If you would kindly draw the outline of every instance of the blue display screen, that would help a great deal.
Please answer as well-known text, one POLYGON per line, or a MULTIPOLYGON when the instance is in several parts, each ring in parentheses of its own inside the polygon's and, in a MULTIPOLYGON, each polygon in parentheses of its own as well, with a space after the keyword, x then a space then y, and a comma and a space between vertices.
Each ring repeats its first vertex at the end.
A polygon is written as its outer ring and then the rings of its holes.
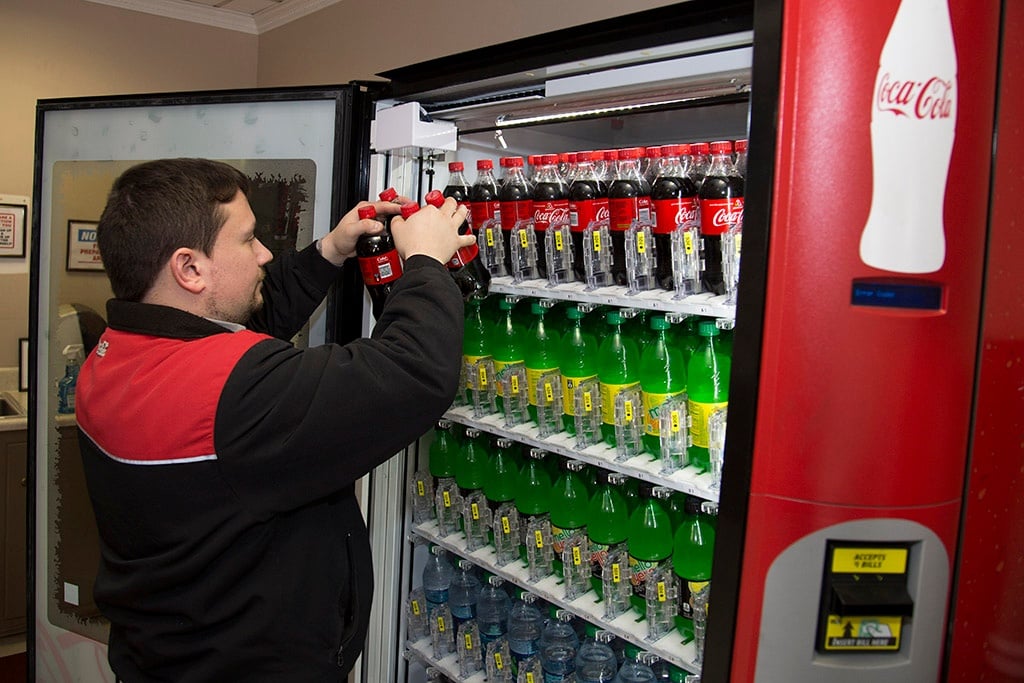
POLYGON ((852 288, 851 305, 936 311, 943 309, 943 286, 939 283, 909 280, 900 281, 886 280, 880 281, 870 280, 854 280, 852 288))

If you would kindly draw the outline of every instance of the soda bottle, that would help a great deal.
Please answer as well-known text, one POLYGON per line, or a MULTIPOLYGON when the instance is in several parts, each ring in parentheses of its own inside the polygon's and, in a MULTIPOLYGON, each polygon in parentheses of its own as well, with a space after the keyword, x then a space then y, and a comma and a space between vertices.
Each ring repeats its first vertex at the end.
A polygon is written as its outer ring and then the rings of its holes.
POLYGON ((573 267, 575 276, 578 281, 586 281, 583 238, 585 230, 591 223, 608 219, 608 209, 607 186, 596 170, 594 163, 595 156, 603 153, 583 151, 577 153, 577 168, 576 175, 569 187, 569 215, 573 245, 573 267))
POLYGON ((614 637, 612 633, 601 630, 588 622, 585 627, 585 638, 578 651, 575 664, 577 683, 607 683, 613 680, 618 669, 617 657, 609 644, 614 637))
POLYGON ((579 638, 571 623, 574 614, 566 610, 552 608, 552 618, 547 623, 542 632, 539 644, 539 654, 544 676, 544 683, 559 683, 570 680, 575 669, 575 662, 580 643, 579 638))
MULTIPOLYGON (((474 245, 460 248, 448 263, 449 271, 459 287, 464 299, 487 296, 491 277, 480 257, 478 245, 474 245)), ((449 167, 449 181, 441 195, 446 198, 451 196, 461 205, 472 207, 469 199, 470 187, 463 173, 464 166, 462 162, 450 162, 449 167)), ((464 235, 470 233, 470 226, 467 218, 459 228, 459 234, 464 235)))
POLYGON ((677 626, 681 632, 692 627, 693 611, 692 594, 710 582, 712 575, 712 563, 716 531, 713 519, 717 512, 717 508, 714 504, 689 495, 686 500, 687 515, 674 535, 673 568, 678 583, 677 595, 679 600, 677 626))
POLYGON ((539 647, 543 624, 542 615, 535 604, 537 596, 524 590, 520 599, 513 604, 508 617, 507 635, 510 651, 517 666, 521 666, 528 658, 535 656, 539 653, 539 647))
POLYGON ((429 471, 435 480, 434 485, 435 507, 440 536, 444 537, 457 531, 461 521, 458 506, 458 489, 455 479, 455 464, 458 457, 459 444, 453 430, 453 422, 442 418, 437 423, 434 432, 434 439, 429 448, 429 471))
MULTIPOLYGON (((546 407, 554 404, 556 387, 552 385, 552 380, 560 385, 560 380, 557 376, 559 362, 558 357, 559 338, 557 333, 547 325, 545 318, 549 308, 534 300, 529 307, 534 320, 527 335, 524 352, 524 360, 526 371, 530 418, 536 425, 538 421, 538 401, 542 401, 546 407), (541 385, 541 378, 545 378, 545 385, 541 385)), ((559 431, 560 419, 554 431, 559 431)))
POLYGON ((575 407, 573 399, 576 387, 582 382, 597 378, 598 374, 597 355, 598 347, 596 339, 584 330, 583 325, 584 313, 578 307, 572 306, 566 310, 566 316, 570 322, 570 326, 560 341, 558 349, 558 363, 562 381, 563 423, 565 430, 575 435, 575 407))
MULTIPOLYGON (((623 319, 620 311, 614 310, 606 314, 607 329, 606 334, 599 348, 597 362, 601 393, 602 417, 602 432, 605 442, 610 446, 616 446, 616 429, 615 400, 620 392, 640 388, 639 363, 639 351, 634 340, 623 333, 623 319)), ((642 420, 640 405, 636 405, 634 412, 625 416, 627 421, 642 420)))
MULTIPOLYGON (((624 475, 601 470, 597 473, 598 481, 598 490, 589 503, 587 517, 588 522, 587 529, 591 556, 592 582, 598 595, 603 595, 602 577, 610 552, 618 546, 624 547, 628 535, 629 517, 626 502, 621 493, 621 486, 625 479, 624 475)), ((618 574, 619 582, 624 583, 623 588, 628 587, 628 574, 626 566, 620 566, 618 574)), ((623 562, 629 561, 624 555, 623 562)))
POLYGON ((491 380, 488 370, 485 365, 479 365, 483 361, 487 361, 491 356, 488 324, 485 319, 482 309, 483 303, 477 299, 473 299, 466 303, 466 314, 464 326, 463 347, 463 363, 466 370, 466 397, 468 405, 473 405, 473 391, 479 391, 482 395, 490 390, 489 384, 491 380))
MULTIPOLYGON (((558 172, 557 163, 559 157, 553 153, 539 156, 539 165, 535 175, 532 193, 534 225, 538 247, 538 270, 540 277, 547 277, 546 231, 550 225, 560 226, 569 221, 569 212, 568 187, 558 172)), ((560 240, 556 239, 555 244, 556 251, 568 250, 572 245, 562 245, 560 240)), ((552 262, 556 262, 557 254, 551 254, 552 262)))
POLYGON ((652 185, 651 196, 655 226, 654 235, 656 250, 656 276, 659 286, 670 291, 674 289, 674 280, 672 262, 672 233, 680 226, 698 225, 700 217, 696 184, 687 174, 682 161, 683 145, 667 145, 652 185))
POLYGON ((701 249, 703 268, 701 283, 704 290, 720 294, 726 293, 722 267, 722 234, 743 220, 743 206, 744 180, 738 176, 731 173, 732 142, 727 141, 711 142, 712 162, 699 191, 701 226, 701 249))
POLYGON ((460 449, 456 463, 455 477, 462 500, 461 510, 463 525, 468 549, 475 550, 485 546, 488 540, 488 527, 485 513, 487 507, 483 489, 489 463, 489 456, 486 439, 481 437, 481 431, 468 426, 465 430, 466 438, 460 449))
POLYGON ((532 219, 533 211, 532 190, 523 172, 523 157, 503 157, 502 161, 507 165, 507 174, 498 191, 503 246, 504 248, 506 273, 512 274, 513 270, 511 258, 511 239, 513 231, 519 221, 532 219))
POLYGON ((451 582, 454 574, 454 570, 445 550, 439 546, 432 546, 422 573, 422 582, 428 610, 432 612, 448 603, 451 582))
POLYGON ((744 139, 734 141, 735 158, 734 165, 737 175, 742 178, 746 178, 747 158, 747 153, 748 141, 744 139))
POLYGON ((514 303, 503 296, 498 303, 500 314, 499 319, 491 329, 489 344, 494 363, 494 373, 497 386, 497 406, 499 413, 503 412, 507 389, 510 395, 509 400, 516 400, 527 387, 520 386, 517 372, 524 371, 525 351, 525 341, 522 329, 515 324, 513 313, 514 303))
POLYGON ((492 531, 491 536, 497 557, 496 561, 498 565, 504 565, 519 557, 519 515, 514 503, 520 471, 517 455, 518 446, 510 439, 502 437, 495 440, 484 485, 484 494, 487 500, 490 513, 492 531))
POLYGON ((718 343, 720 332, 713 320, 701 320, 699 324, 698 331, 702 341, 701 345, 691 357, 687 374, 688 396, 688 410, 691 422, 691 445, 688 452, 690 464, 704 471, 710 468, 708 429, 708 420, 714 410, 727 407, 731 365, 730 358, 719 350, 718 343))
MULTIPOLYGON (((385 225, 383 232, 374 235, 364 234, 359 237, 356 244, 357 259, 365 286, 370 299, 374 318, 379 319, 383 312, 383 308, 387 298, 403 271, 400 257, 394 243, 389 227, 385 225)), ((359 219, 373 219, 377 216, 374 206, 365 206, 358 209, 359 219)))
POLYGON ((570 185, 575 175, 577 156, 575 152, 563 152, 558 154, 558 162, 557 171, 559 175, 567 185, 570 185))
POLYGON ((667 501, 671 490, 645 482, 639 482, 639 505, 630 517, 628 543, 630 571, 630 579, 633 591, 631 601, 635 609, 641 614, 646 614, 646 580, 673 556, 673 530, 670 517, 661 501, 667 501))
MULTIPOLYGON (((644 433, 643 440, 645 448, 649 453, 661 457, 661 408, 668 399, 686 393, 686 361, 682 349, 668 339, 669 323, 664 316, 651 316, 650 327, 654 334, 653 339, 644 346, 641 354, 639 374, 644 406, 644 433)), ((680 428, 685 431, 685 424, 680 420, 680 428)))
POLYGON ((550 517, 552 483, 550 476, 543 462, 547 454, 542 449, 532 448, 528 458, 521 469, 515 502, 520 518, 522 548, 521 558, 529 567, 530 580, 535 581, 550 575, 552 571, 552 555, 550 517))
POLYGON ((654 180, 657 175, 661 160, 664 153, 664 146, 650 146, 645 148, 644 154, 641 160, 640 169, 641 174, 645 179, 649 185, 652 185, 654 180))
POLYGON ((626 285, 628 281, 626 269, 625 250, 625 232, 635 220, 650 222, 650 186, 639 172, 639 160, 642 148, 631 148, 618 151, 619 160, 616 174, 608 189, 608 195, 611 237, 612 241, 612 272, 613 280, 616 285, 626 285))
POLYGON ((562 462, 561 472, 552 489, 552 497, 557 504, 552 505, 550 516, 555 571, 559 576, 563 576, 563 553, 567 547, 577 549, 571 556, 571 564, 576 567, 584 567, 589 558, 584 557, 585 548, 581 541, 586 538, 586 529, 589 500, 587 486, 581 474, 586 464, 576 460, 566 460, 562 462))
MULTIPOLYGON (((483 233, 481 244, 486 244, 492 247, 500 243, 500 230, 497 225, 500 221, 500 205, 498 197, 498 185, 493 173, 493 161, 489 159, 481 159, 476 162, 477 174, 469 193, 471 226, 478 235, 483 233)), ((485 263, 490 269, 491 276, 504 274, 500 269, 500 263, 485 263)))
POLYGON ((481 584, 475 573, 475 565, 467 560, 459 559, 458 564, 458 569, 451 581, 449 591, 449 604, 456 627, 475 618, 477 602, 481 588, 481 584))
POLYGON ((709 143, 705 142, 697 142, 691 144, 692 165, 691 166, 691 176, 697 186, 699 191, 708 172, 711 164, 710 147, 709 143))

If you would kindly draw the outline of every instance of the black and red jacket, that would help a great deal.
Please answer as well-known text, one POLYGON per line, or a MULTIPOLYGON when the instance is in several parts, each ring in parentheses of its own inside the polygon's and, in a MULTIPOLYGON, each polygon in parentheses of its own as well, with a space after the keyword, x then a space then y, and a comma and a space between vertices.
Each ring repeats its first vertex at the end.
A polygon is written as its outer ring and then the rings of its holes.
POLYGON ((108 303, 109 327, 80 371, 76 404, 85 472, 101 538, 101 563, 94 591, 98 606, 111 623, 109 658, 114 672, 127 683, 142 681, 341 681, 363 648, 372 596, 372 569, 367 531, 355 499, 353 482, 425 433, 450 404, 458 387, 463 319, 461 296, 444 265, 424 256, 411 257, 370 339, 300 350, 288 342, 322 300, 338 271, 312 248, 273 260, 264 283, 265 308, 246 330, 232 332, 216 323, 173 308, 115 300, 108 303))

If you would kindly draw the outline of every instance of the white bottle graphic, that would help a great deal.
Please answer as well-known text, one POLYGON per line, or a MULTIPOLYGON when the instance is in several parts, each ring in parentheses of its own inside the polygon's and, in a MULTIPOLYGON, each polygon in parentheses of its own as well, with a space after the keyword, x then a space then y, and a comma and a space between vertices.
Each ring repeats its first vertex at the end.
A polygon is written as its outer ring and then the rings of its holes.
POLYGON ((873 179, 871 209, 860 241, 860 257, 865 264, 884 270, 906 273, 929 273, 940 269, 944 262, 946 241, 943 218, 946 184, 954 138, 957 110, 957 60, 947 0, 902 0, 881 53, 872 103, 871 136, 873 179))

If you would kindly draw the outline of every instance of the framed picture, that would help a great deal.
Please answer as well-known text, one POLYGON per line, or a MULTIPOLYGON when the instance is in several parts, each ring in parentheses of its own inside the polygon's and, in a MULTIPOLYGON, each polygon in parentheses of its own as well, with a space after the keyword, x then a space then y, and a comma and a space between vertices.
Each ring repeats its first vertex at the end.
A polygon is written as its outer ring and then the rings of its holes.
POLYGON ((19 371, 18 388, 19 392, 28 391, 29 377, 29 353, 30 351, 28 338, 19 338, 19 371))
POLYGON ((0 203, 0 257, 23 258, 25 253, 26 219, 27 205, 18 204, 0 203))
POLYGON ((104 268, 101 260, 97 242, 97 221, 68 220, 68 241, 66 270, 71 271, 102 271, 104 268))

